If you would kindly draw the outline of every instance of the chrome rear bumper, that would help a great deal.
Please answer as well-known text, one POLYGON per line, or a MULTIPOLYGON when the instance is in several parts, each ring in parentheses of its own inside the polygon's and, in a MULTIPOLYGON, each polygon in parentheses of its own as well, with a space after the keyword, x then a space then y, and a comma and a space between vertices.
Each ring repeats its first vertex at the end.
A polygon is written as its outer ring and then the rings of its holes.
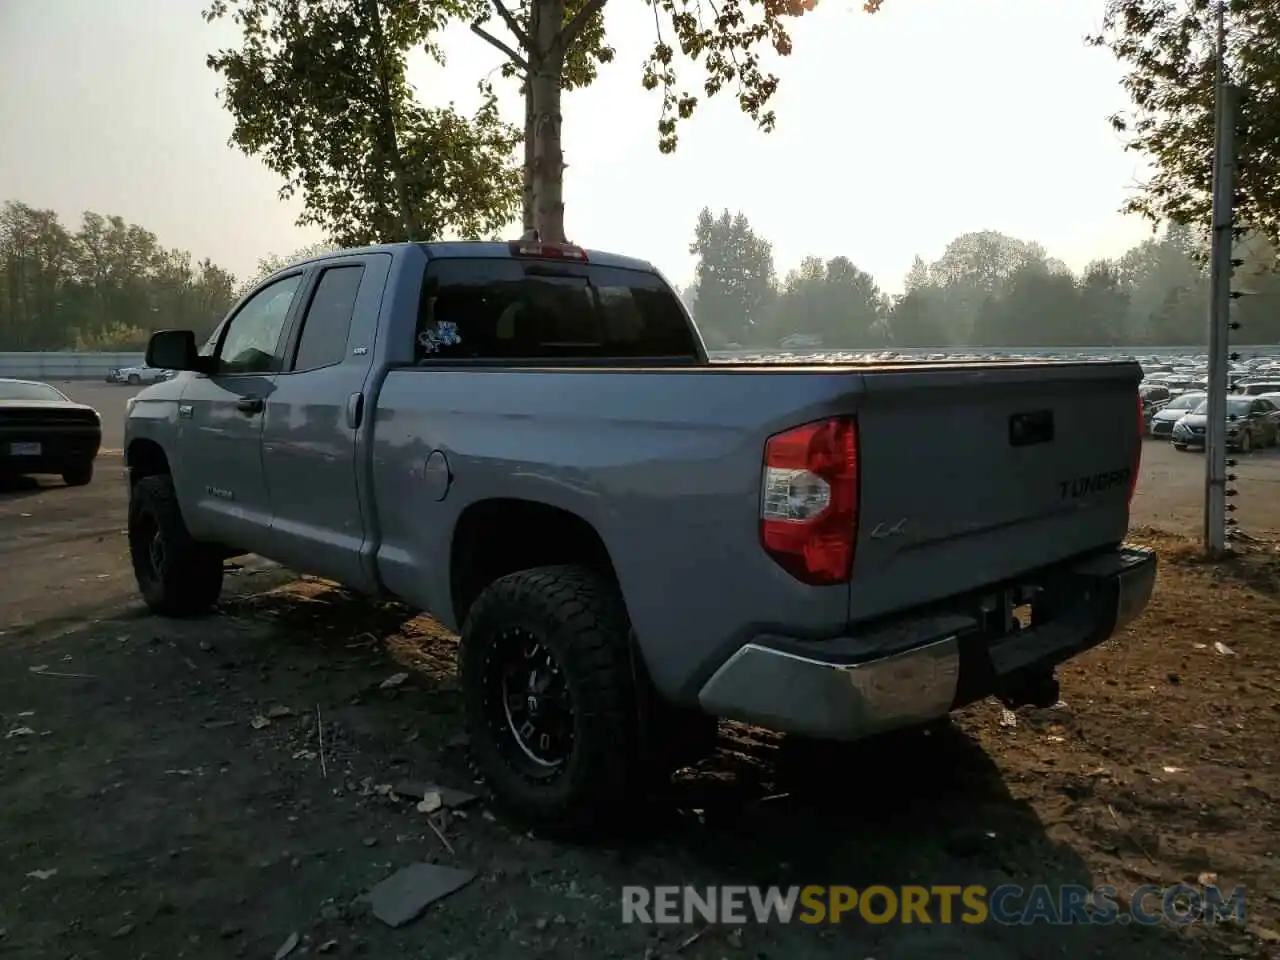
POLYGON ((783 731, 827 739, 852 740, 940 718, 957 707, 993 693, 1003 678, 1048 669, 1102 642, 1136 618, 1150 601, 1158 566, 1154 552, 1145 548, 1124 547, 1053 572, 1060 591, 1065 584, 1070 593, 1059 617, 1001 637, 984 636, 977 618, 961 613, 902 618, 862 636, 811 642, 781 637, 759 637, 736 650, 707 681, 699 693, 699 703, 706 712, 783 731))

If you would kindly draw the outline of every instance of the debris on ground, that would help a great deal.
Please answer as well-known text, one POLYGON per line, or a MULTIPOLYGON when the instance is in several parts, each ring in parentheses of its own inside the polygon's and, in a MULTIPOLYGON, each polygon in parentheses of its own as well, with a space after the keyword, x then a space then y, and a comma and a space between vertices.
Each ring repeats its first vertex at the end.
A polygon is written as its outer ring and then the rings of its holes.
POLYGON ((375 917, 392 928, 404 926, 421 916, 428 906, 464 887, 476 877, 476 871, 424 863, 415 863, 396 872, 377 884, 364 898, 370 904, 375 917))
POLYGON ((397 688, 410 678, 408 672, 398 672, 386 678, 379 684, 379 688, 384 690, 397 688))
POLYGON ((282 960, 292 954, 299 944, 300 940, 298 933, 293 932, 276 951, 274 955, 274 960, 282 960))
POLYGON ((439 803, 430 810, 424 810, 421 812, 430 812, 441 807, 457 810, 467 807, 479 799, 477 795, 445 786, 413 781, 400 781, 393 785, 393 792, 398 796, 422 802, 439 803), (430 799, 428 795, 434 795, 434 799, 430 799))

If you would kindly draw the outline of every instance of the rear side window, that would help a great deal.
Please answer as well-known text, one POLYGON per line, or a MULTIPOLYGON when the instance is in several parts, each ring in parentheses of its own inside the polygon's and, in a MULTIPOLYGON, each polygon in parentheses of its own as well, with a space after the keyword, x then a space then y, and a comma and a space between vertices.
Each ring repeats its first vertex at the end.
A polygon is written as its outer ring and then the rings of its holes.
POLYGON ((420 302, 415 355, 419 362, 435 359, 483 359, 666 358, 694 359, 699 351, 676 294, 656 274, 599 265, 494 258, 438 259, 428 263, 420 302))
POLYGON ((293 366, 294 371, 311 370, 341 362, 345 355, 356 299, 364 269, 360 264, 327 268, 322 272, 304 319, 293 366))

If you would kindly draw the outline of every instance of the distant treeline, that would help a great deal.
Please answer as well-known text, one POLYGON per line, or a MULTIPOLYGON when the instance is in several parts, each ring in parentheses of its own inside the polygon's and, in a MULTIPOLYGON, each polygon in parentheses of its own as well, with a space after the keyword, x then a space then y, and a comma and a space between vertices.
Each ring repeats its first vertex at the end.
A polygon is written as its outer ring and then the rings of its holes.
MULTIPOLYGON (((1171 227, 1112 261, 1096 261, 1077 276, 1038 245, 992 231, 961 234, 933 264, 916 257, 899 296, 887 295, 870 275, 845 258, 808 258, 779 280, 769 242, 754 232, 744 214, 701 211, 691 249, 698 259, 694 282, 682 292, 711 347, 774 347, 795 334, 828 348, 991 346, 1199 345, 1206 342, 1208 282, 1196 238, 1186 227, 1171 227)), ((230 273, 206 259, 194 265, 190 253, 163 248, 152 232, 117 217, 86 212, 73 232, 54 213, 11 201, 0 207, 0 350, 142 350, 153 329, 180 327, 206 332, 226 313, 241 288, 230 273)), ((1235 303, 1238 342, 1280 342, 1280 276, 1275 271, 1276 253, 1261 240, 1243 245, 1239 287, 1253 291, 1235 303)), ((308 248, 288 257, 267 257, 260 265, 260 275, 316 250, 308 248)))
POLYGON ((154 234, 119 217, 86 212, 74 231, 63 225, 53 211, 36 209, 11 200, 0 207, 0 350, 142 350, 151 331, 164 327, 209 331, 231 306, 236 282, 232 275, 206 259, 194 265, 190 253, 162 248, 154 234))
MULTIPOLYGON (((902 296, 888 296, 867 273, 842 256, 825 261, 811 256, 779 281, 769 241, 754 232, 744 214, 725 211, 717 217, 705 208, 698 219, 691 251, 699 257, 694 283, 681 292, 711 346, 776 347, 786 336, 805 335, 832 349, 895 346, 1018 346, 1195 345, 1207 340, 1208 280, 1193 233, 1176 225, 1132 248, 1119 259, 1093 262, 1078 276, 1038 245, 989 230, 957 236, 933 264, 917 257, 907 275, 902 296)), ((1238 342, 1280 342, 1280 277, 1275 272, 1276 253, 1260 239, 1243 242, 1238 286, 1254 292, 1235 301, 1238 342)))

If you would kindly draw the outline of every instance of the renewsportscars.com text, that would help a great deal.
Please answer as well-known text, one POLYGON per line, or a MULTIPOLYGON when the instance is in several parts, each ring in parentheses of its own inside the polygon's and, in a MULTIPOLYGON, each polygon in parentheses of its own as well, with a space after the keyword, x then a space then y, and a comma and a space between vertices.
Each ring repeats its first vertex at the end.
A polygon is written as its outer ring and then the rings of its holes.
POLYGON ((991 888, 979 885, 835 886, 818 885, 782 887, 726 886, 697 888, 687 886, 623 887, 621 904, 623 923, 686 924, 700 921, 725 924, 770 923, 860 923, 979 924, 991 922, 1007 925, 1080 925, 1245 922, 1245 889, 1239 886, 1228 891, 1212 886, 1198 887, 1181 884, 1169 887, 1140 886, 1124 895, 1113 886, 1049 885, 1022 886, 1009 884, 991 888))

